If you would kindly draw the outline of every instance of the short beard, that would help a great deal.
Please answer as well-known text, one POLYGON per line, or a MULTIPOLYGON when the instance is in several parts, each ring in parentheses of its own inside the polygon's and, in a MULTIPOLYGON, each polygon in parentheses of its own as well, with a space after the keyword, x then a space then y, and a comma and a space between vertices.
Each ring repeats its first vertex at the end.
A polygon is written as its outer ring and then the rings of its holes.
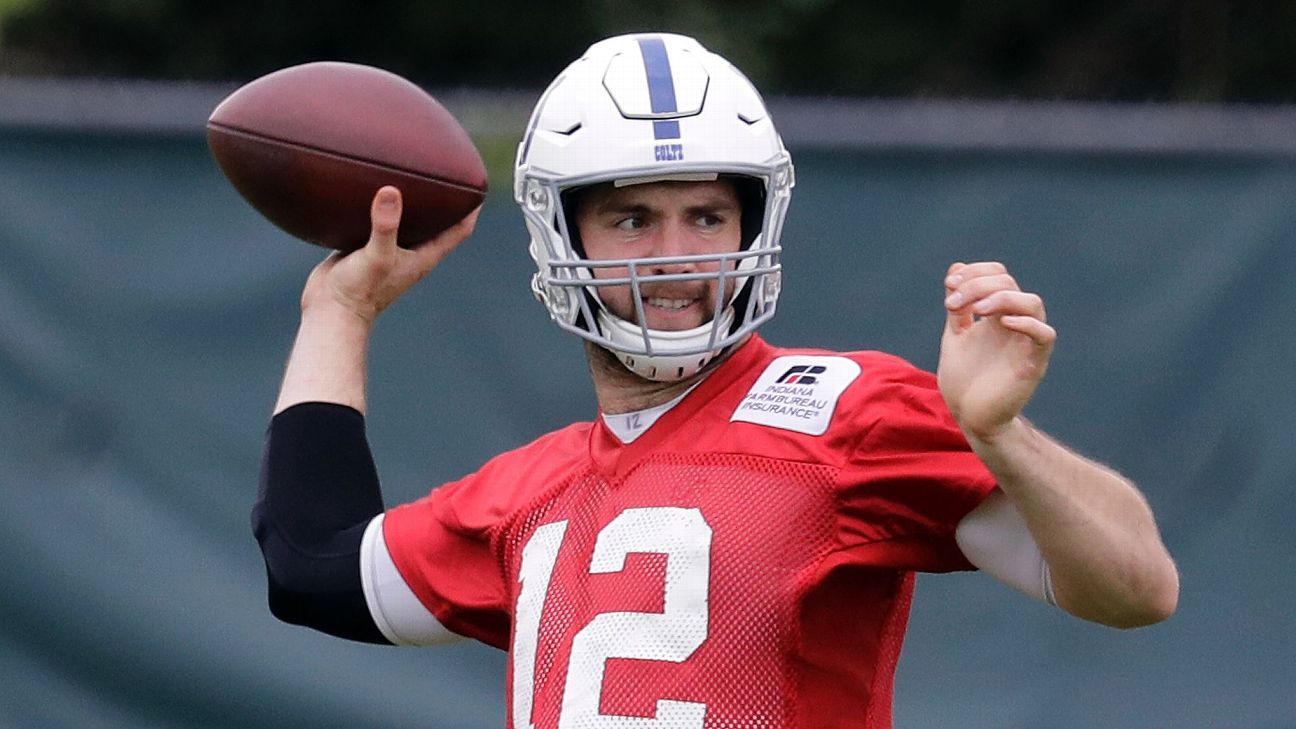
POLYGON ((612 351, 589 340, 583 340, 588 364, 591 373, 596 376, 601 372, 603 376, 615 379, 620 379, 628 377, 637 380, 644 379, 633 373, 612 351))

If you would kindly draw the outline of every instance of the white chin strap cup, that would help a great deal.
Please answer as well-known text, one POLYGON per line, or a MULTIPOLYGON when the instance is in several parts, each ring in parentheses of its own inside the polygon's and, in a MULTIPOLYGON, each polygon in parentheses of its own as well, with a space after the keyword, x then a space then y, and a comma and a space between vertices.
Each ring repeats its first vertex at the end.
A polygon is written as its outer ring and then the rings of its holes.
POLYGON ((693 376, 703 369, 724 347, 707 349, 714 329, 717 333, 716 342, 722 341, 727 337, 734 318, 733 308, 727 306, 717 327, 713 321, 691 329, 678 331, 646 330, 653 354, 644 354, 645 329, 612 315, 601 308, 596 315, 601 334, 615 346, 607 347, 631 372, 645 379, 662 382, 678 381, 693 376))

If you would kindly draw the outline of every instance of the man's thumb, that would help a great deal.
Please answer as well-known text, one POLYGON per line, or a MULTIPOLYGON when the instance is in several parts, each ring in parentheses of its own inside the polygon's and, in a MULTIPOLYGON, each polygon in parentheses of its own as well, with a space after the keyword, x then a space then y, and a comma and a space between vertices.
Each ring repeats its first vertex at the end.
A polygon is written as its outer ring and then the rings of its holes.
POLYGON ((369 244, 384 248, 395 248, 397 240, 397 236, 402 210, 402 202, 400 190, 392 186, 384 186, 377 191, 371 206, 371 234, 369 244))

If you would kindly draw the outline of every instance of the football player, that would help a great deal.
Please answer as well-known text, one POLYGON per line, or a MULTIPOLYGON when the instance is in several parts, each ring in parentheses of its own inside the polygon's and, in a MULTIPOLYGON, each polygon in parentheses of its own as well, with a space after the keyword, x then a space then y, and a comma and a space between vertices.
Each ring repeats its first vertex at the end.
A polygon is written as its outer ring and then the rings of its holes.
POLYGON ((1039 295, 1023 291, 999 262, 955 263, 942 275, 947 318, 936 375, 884 353, 776 348, 754 332, 775 313, 780 290, 780 231, 795 182, 792 163, 756 90, 730 63, 681 35, 647 34, 604 39, 565 70, 541 97, 518 150, 514 192, 530 232, 535 294, 557 325, 583 339, 599 409, 596 418, 550 433, 413 502, 385 511, 364 432, 366 347, 374 318, 471 233, 473 217, 414 251, 395 246, 402 201, 394 187, 376 193, 368 246, 320 263, 304 287, 300 328, 269 430, 253 527, 267 561, 271 611, 285 621, 365 642, 428 645, 467 637, 509 651, 509 718, 513 727, 888 727, 893 680, 916 572, 981 569, 1023 592, 1085 619, 1119 627, 1147 625, 1170 616, 1178 601, 1178 576, 1143 497, 1123 476, 1063 448, 1020 415, 1045 372, 1055 337, 1039 295))

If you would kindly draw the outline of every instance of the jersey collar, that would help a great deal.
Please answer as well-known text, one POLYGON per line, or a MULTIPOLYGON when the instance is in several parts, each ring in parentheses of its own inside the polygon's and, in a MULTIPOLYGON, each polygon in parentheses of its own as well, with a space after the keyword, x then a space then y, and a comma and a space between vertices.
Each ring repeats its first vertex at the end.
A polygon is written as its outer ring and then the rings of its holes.
POLYGON ((726 420, 759 371, 756 364, 769 359, 773 350, 763 339, 754 334, 672 407, 665 412, 638 437, 629 443, 623 443, 609 428, 601 414, 591 431, 590 454, 597 469, 614 482, 622 478, 649 454, 685 448, 692 444, 687 442, 671 443, 673 437, 686 423, 695 428, 694 419, 712 417, 716 412, 726 420))

